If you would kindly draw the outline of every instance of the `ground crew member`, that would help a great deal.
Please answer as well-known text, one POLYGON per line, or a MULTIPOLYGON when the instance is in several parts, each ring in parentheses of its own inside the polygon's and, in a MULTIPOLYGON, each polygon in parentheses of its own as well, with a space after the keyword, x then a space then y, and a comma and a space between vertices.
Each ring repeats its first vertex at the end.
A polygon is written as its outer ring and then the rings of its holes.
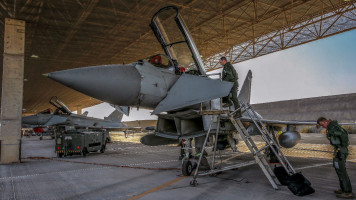
POLYGON ((340 184, 340 189, 335 191, 337 198, 344 198, 353 199, 354 195, 352 192, 352 187, 346 169, 346 159, 348 155, 348 142, 349 144, 348 136, 348 132, 339 125, 337 121, 328 120, 324 117, 320 117, 317 121, 317 124, 327 129, 326 135, 331 144, 334 148, 334 152, 333 165, 338 176, 340 184))
MULTIPOLYGON (((219 61, 222 66, 223 64, 222 80, 234 83, 232 88, 230 92, 232 96, 232 102, 229 95, 222 100, 228 101, 222 106, 224 107, 228 107, 232 105, 232 103, 233 102, 235 109, 237 109, 240 107, 239 102, 237 97, 238 87, 238 75, 236 71, 232 65, 231 66, 230 62, 227 62, 226 57, 221 57, 219 61)), ((237 117, 241 117, 241 112, 237 112, 235 116, 237 117)))

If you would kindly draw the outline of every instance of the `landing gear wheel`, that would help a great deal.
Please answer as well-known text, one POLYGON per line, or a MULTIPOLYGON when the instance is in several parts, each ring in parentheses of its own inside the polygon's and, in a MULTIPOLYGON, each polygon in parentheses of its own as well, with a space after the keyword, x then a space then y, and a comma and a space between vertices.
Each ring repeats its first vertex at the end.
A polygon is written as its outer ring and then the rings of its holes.
POLYGON ((190 184, 192 187, 196 187, 198 185, 197 180, 192 180, 191 182, 190 180, 190 184))
POLYGON ((182 169, 182 174, 185 176, 190 176, 193 170, 193 166, 191 162, 192 161, 186 160, 184 162, 183 160, 182 169))

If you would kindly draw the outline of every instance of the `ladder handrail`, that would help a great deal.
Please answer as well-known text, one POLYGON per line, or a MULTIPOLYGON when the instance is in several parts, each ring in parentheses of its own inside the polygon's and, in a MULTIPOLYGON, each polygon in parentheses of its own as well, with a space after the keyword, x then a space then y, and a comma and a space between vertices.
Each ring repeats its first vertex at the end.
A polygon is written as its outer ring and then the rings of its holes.
POLYGON ((213 174, 214 172, 227 170, 232 169, 237 166, 244 166, 244 163, 225 167, 219 170, 215 169, 215 160, 217 148, 217 142, 220 130, 221 120, 221 115, 227 115, 236 130, 241 136, 248 148, 255 158, 256 162, 260 167, 272 185, 274 189, 278 189, 277 183, 279 182, 273 171, 269 165, 262 151, 268 148, 270 148, 288 174, 292 174, 296 173, 294 169, 286 157, 281 150, 279 145, 276 140, 274 135, 269 132, 250 104, 240 101, 241 107, 233 111, 223 109, 221 105, 221 98, 220 101, 220 109, 213 110, 210 104, 210 110, 203 110, 203 107, 201 103, 199 115, 209 115, 211 116, 209 128, 206 135, 200 154, 198 161, 191 184, 196 185, 196 180, 199 173, 198 172, 200 165, 202 161, 207 143, 214 121, 215 115, 217 118, 217 126, 215 136, 214 150, 213 157, 211 165, 211 169, 207 172, 206 172, 201 175, 213 174), (251 136, 247 131, 245 127, 239 118, 235 119, 233 115, 239 111, 246 112, 249 117, 260 133, 266 145, 259 149, 251 136))
POLYGON ((293 174, 297 173, 290 163, 283 153, 279 148, 279 145, 272 136, 271 134, 265 127, 260 119, 261 118, 258 118, 256 113, 253 109, 251 105, 247 103, 247 104, 241 101, 242 102, 242 106, 246 111, 249 117, 253 122, 256 126, 264 140, 270 147, 272 151, 280 162, 287 172, 291 171, 292 175, 293 174), (273 144, 278 146, 278 148, 276 148, 269 142, 271 141, 274 143, 273 144), (280 157, 278 153, 282 154, 281 155, 281 157, 280 157), (268 136, 270 138, 265 138, 268 136), (258 122, 258 123, 256 122, 257 120, 258 122), (281 158, 282 156, 283 160, 281 158), (287 165, 285 163, 286 161, 287 165), (262 130, 261 128, 262 126, 262 130))
POLYGON ((233 115, 229 115, 229 117, 231 121, 236 129, 240 134, 245 143, 255 158, 255 159, 263 172, 272 185, 274 189, 278 189, 278 188, 277 184, 278 180, 268 164, 265 158, 258 148, 253 140, 247 132, 246 128, 243 125, 239 119, 234 119, 233 115))

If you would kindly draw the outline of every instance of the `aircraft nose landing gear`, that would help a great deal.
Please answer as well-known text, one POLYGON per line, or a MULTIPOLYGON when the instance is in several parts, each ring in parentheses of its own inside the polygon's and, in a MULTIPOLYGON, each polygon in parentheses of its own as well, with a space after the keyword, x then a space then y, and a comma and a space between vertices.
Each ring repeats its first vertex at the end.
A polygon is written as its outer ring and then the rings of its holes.
POLYGON ((182 174, 185 176, 190 176, 193 171, 194 168, 192 162, 189 160, 184 160, 182 164, 182 174))

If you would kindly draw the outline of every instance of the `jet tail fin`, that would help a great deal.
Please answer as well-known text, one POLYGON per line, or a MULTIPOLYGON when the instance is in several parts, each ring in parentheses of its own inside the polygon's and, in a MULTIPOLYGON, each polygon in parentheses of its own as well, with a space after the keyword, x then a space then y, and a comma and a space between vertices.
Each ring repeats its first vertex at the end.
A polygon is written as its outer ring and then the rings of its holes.
POLYGON ((238 96, 238 99, 245 103, 250 103, 251 91, 252 76, 252 72, 253 71, 249 70, 247 75, 243 84, 240 92, 238 96))
POLYGON ((108 117, 104 117, 105 120, 109 120, 115 122, 121 122, 122 118, 123 118, 123 114, 120 112, 116 110, 114 110, 108 117))

